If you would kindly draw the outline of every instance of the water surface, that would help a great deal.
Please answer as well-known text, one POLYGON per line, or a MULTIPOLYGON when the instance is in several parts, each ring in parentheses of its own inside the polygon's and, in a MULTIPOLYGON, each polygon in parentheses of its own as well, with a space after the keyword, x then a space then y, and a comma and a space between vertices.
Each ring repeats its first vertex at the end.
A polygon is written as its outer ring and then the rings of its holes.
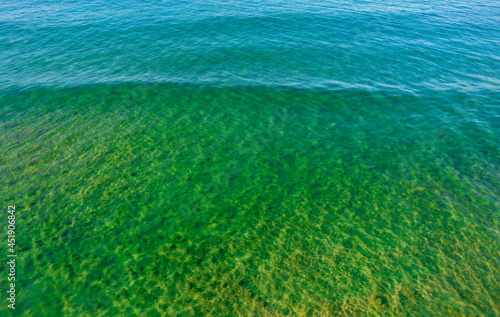
MULTIPOLYGON (((5 1, 0 4, 0 197, 4 204, 16 204, 18 269, 16 316, 240 316, 338 316, 392 315, 401 316, 500 315, 500 77, 500 8, 495 1, 335 1, 98 1, 46 1, 5 1)), ((0 286, 6 292, 7 280, 2 279, 0 286)))

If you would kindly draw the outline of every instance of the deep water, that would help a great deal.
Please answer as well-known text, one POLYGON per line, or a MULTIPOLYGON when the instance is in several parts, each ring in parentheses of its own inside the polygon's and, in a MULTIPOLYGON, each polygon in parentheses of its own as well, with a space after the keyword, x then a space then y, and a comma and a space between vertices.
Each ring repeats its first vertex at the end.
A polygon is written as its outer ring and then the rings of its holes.
MULTIPOLYGON (((0 4, 0 198, 3 204, 2 228, 7 228, 7 205, 16 205, 16 311, 0 304, 0 315, 35 316, 500 316, 500 21, 500 7, 493 1, 344 1, 195 1, 159 2, 131 1, 5 1, 0 4)), ((0 288, 6 295, 8 266, 1 266, 0 288)))

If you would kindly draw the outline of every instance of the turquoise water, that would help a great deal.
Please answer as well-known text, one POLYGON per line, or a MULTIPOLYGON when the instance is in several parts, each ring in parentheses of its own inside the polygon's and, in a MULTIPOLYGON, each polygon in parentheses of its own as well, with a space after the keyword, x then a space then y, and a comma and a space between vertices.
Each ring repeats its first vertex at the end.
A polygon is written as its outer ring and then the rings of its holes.
MULTIPOLYGON (((130 2, 74 1, 4 1, 0 5, 0 201, 16 207, 16 311, 0 305, 1 315, 32 316, 500 316, 500 7, 495 1, 449 1, 419 2, 220 1, 130 2)), ((2 265, 0 289, 8 291, 7 267, 2 265)))

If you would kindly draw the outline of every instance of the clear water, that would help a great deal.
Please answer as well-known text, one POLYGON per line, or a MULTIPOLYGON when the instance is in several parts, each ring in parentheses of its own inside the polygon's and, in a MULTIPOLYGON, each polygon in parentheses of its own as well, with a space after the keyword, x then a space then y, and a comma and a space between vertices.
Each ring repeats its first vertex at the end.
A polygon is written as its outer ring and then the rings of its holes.
MULTIPOLYGON (((17 207, 17 306, 14 312, 1 304, 0 314, 22 316, 431 316, 500 316, 500 7, 496 1, 263 1, 128 1, 2 1, 0 12, 0 201, 17 207)), ((2 266, 0 288, 7 292, 7 266, 2 266)))

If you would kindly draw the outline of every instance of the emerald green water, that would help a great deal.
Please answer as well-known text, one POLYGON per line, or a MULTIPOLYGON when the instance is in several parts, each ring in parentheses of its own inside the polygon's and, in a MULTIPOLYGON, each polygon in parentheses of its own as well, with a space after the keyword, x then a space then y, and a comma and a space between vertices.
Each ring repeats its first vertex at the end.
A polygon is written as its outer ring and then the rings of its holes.
POLYGON ((257 0, 239 1, 201 0, 153 1, 4 0, 0 2, 0 198, 3 263, 0 267, 1 316, 174 316, 500 316, 500 8, 496 0, 379 1, 257 0), (8 238, 8 205, 16 205, 16 310, 8 308, 10 257, 8 238))
POLYGON ((224 316, 253 315, 257 316, 400 315, 499 315, 499 208, 498 129, 493 129, 495 117, 478 123, 477 114, 492 111, 491 100, 499 100, 495 94, 472 100, 462 93, 443 93, 420 97, 366 92, 354 90, 331 91, 249 87, 215 88, 167 84, 145 85, 90 85, 74 89, 35 89, 1 96, 2 140, 1 175, 2 201, 17 205, 18 292, 16 313, 20 316, 134 316, 224 316))

